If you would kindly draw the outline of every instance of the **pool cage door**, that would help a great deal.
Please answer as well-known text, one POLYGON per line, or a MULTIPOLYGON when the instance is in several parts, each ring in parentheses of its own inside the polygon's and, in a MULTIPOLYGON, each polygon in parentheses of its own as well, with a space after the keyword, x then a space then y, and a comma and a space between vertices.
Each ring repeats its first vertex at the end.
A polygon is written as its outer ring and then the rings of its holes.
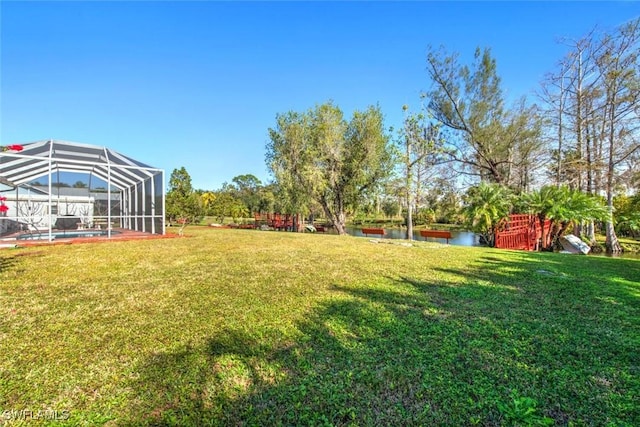
POLYGON ((152 177, 131 187, 121 191, 118 199, 111 202, 117 204, 120 216, 121 227, 127 229, 155 234, 164 234, 165 230, 164 217, 164 199, 160 193, 159 195, 157 190, 162 188, 164 178, 162 173, 152 177))

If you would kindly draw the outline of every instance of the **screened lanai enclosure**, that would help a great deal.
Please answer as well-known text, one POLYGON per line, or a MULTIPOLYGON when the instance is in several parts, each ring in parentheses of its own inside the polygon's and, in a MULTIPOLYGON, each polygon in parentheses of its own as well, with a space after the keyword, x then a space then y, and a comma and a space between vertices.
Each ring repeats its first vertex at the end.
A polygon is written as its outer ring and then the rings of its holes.
POLYGON ((0 237, 18 236, 24 238, 39 236, 50 241, 60 235, 102 234, 108 237, 123 230, 132 230, 155 234, 165 234, 165 222, 164 171, 147 165, 108 148, 58 140, 44 140, 22 145, 22 151, 0 151, 0 196, 5 207, 0 214, 0 237))

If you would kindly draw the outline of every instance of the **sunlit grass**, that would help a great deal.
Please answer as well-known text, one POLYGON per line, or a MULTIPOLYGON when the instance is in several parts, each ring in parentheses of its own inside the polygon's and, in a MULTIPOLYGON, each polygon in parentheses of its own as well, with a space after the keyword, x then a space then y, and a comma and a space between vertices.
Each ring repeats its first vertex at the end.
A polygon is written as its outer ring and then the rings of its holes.
POLYGON ((409 247, 390 241, 374 244, 364 238, 270 232, 187 228, 187 238, 0 250, 0 410, 69 410, 69 424, 285 425, 510 425, 552 421, 560 425, 640 425, 640 411, 635 399, 639 394, 640 261, 504 251, 421 243, 409 247), (520 414, 522 405, 535 410, 520 414))

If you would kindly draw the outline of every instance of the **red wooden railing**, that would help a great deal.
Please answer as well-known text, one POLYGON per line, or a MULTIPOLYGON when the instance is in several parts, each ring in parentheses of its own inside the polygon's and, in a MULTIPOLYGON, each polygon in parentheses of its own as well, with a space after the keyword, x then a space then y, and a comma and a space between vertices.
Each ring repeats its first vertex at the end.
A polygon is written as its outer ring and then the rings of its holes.
MULTIPOLYGON (((537 216, 525 214, 510 215, 509 219, 500 224, 495 235, 495 248, 526 250, 531 251, 538 249, 542 238, 542 231, 537 216)), ((551 221, 547 219, 544 224, 546 235, 546 241, 544 246, 548 246, 550 242, 551 221)))
POLYGON ((258 227, 264 224, 277 230, 294 230, 301 231, 301 216, 297 214, 263 213, 254 213, 255 226, 258 227))

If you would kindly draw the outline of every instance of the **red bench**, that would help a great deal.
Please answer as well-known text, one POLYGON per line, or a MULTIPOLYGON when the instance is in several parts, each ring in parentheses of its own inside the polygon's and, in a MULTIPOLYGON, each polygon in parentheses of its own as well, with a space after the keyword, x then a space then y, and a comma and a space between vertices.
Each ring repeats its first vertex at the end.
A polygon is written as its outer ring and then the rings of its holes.
POLYGON ((450 231, 442 230, 420 230, 420 235, 425 238, 429 237, 436 238, 441 238, 446 239, 447 244, 449 243, 449 239, 452 238, 451 232, 450 231))
POLYGON ((362 228, 361 230, 363 235, 364 234, 366 238, 369 235, 380 235, 381 237, 385 235, 385 230, 380 228, 362 228))

